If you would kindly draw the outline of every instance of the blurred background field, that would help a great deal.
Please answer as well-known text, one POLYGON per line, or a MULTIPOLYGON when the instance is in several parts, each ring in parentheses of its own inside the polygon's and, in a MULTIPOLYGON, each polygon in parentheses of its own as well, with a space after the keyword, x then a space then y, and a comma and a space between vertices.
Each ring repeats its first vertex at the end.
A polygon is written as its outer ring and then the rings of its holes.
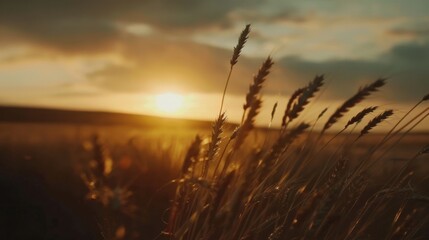
POLYGON ((102 4, 91 1, 15 1, 0 2, 0 235, 0 239, 108 239, 230 240, 333 239, 359 240, 400 239, 429 239, 429 179, 428 175, 429 135, 429 67, 428 1, 322 1, 311 3, 300 1, 176 1, 107 1, 102 4))
MULTIPOLYGON (((103 232, 108 229, 113 231, 126 223, 127 236, 154 236, 160 233, 163 227, 161 216, 168 206, 172 188, 161 189, 161 187, 175 178, 179 158, 182 154, 184 148, 200 128, 182 128, 172 125, 173 130, 158 122, 159 128, 98 124, 87 125, 80 123, 59 123, 45 122, 33 123, 29 122, 15 123, 0 123, 0 181, 2 196, 1 201, 1 233, 11 239, 31 238, 42 239, 101 239, 114 233, 103 232), (137 208, 128 214, 119 214, 122 206, 111 209, 88 199, 88 190, 81 176, 85 167, 93 161, 92 138, 97 135, 114 162, 115 174, 112 187, 127 186, 133 194, 130 204, 137 208)), ((53 117, 41 115, 49 120, 53 117)))
MULTIPOLYGON (((1 233, 9 239, 83 239, 152 239, 158 236, 165 227, 168 209, 174 194, 175 184, 170 182, 177 178, 186 151, 196 134, 210 138, 210 122, 191 122, 179 126, 177 120, 156 121, 149 126, 132 124, 127 125, 94 123, 31 122, 28 117, 28 122, 19 122, 3 121, 0 125, 0 206, 1 210, 0 221, 1 233), (95 136, 113 162, 112 169, 107 186, 111 188, 103 201, 103 193, 93 199, 82 175, 94 159, 94 146, 95 136), (132 196, 121 196, 121 190, 132 192, 132 196)), ((417 133, 408 135, 396 148, 389 152, 387 157, 372 170, 374 185, 378 178, 385 178, 390 176, 409 158, 421 149, 427 142, 427 133, 417 133)), ((254 147, 261 146, 275 136, 275 132, 265 129, 257 129, 246 142, 254 147)), ((428 172, 427 159, 416 160, 415 173, 423 181, 414 184, 424 190, 429 178, 423 174, 428 172)), ((383 135, 371 134, 363 141, 358 142, 353 151, 365 151, 383 135)), ((345 137, 340 137, 329 148, 342 145, 345 137)), ((226 132, 231 132, 233 126, 229 125, 226 132)), ((326 153, 337 150, 329 149, 326 153)), ((324 160, 326 155, 319 158, 324 160)))

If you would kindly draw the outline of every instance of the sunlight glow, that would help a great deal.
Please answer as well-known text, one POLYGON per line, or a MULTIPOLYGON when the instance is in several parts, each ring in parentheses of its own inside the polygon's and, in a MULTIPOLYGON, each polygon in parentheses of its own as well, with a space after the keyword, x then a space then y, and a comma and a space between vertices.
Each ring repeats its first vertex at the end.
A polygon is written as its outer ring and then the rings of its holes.
POLYGON ((156 98, 156 106, 157 110, 158 110, 165 113, 177 113, 181 108, 183 104, 183 96, 173 93, 162 93, 164 94, 157 95, 156 98))

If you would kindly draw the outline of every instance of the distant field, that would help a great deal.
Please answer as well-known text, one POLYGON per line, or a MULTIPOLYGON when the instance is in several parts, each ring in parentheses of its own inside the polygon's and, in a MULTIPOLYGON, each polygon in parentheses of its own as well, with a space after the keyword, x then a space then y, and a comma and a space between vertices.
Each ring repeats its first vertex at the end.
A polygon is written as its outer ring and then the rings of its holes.
POLYGON ((108 221, 128 222, 127 228, 134 229, 137 235, 154 236, 160 233, 163 227, 161 220, 162 212, 168 208, 172 187, 155 194, 162 186, 175 178, 184 150, 198 130, 178 128, 173 130, 169 129, 150 129, 134 127, 61 124, 0 123, 0 190, 3 196, 0 201, 0 212, 1 232, 13 239, 28 238, 32 236, 43 238, 46 234, 53 239, 103 239, 103 229, 116 228, 116 222, 108 221), (96 203, 84 199, 88 192, 80 176, 82 167, 93 158, 91 150, 86 150, 85 145, 89 144, 94 134, 98 134, 108 149, 114 161, 126 158, 146 164, 144 169, 133 169, 136 164, 119 173, 121 179, 112 184, 122 184, 133 179, 130 187, 134 192, 134 203, 140 207, 133 217, 107 217, 96 203), (150 198, 156 198, 149 206, 148 203, 150 198), (107 219, 108 223, 102 222, 107 219))
MULTIPOLYGON (((165 228, 166 214, 172 200, 175 184, 167 184, 178 176, 179 170, 186 150, 197 133, 210 138, 210 124, 205 122, 193 122, 187 123, 183 120, 165 120, 138 125, 135 118, 129 125, 115 123, 122 118, 105 116, 104 120, 97 114, 98 122, 83 123, 84 119, 89 119, 88 115, 74 114, 67 116, 75 120, 74 124, 66 121, 53 122, 53 115, 45 116, 41 110, 38 122, 22 121, 13 124, 11 116, 2 115, 3 122, 9 117, 9 121, 0 123, 0 190, 2 194, 0 202, 0 227, 5 239, 24 238, 31 236, 48 239, 103 239, 120 233, 121 227, 125 227, 128 239, 153 239, 165 228), (111 206, 104 206, 98 202, 88 200, 88 189, 82 178, 82 174, 93 159, 93 149, 89 148, 94 135, 97 135, 114 163, 109 185, 113 187, 126 186, 133 194, 127 205, 111 206), (123 214, 130 206, 134 207, 132 214, 123 214)), ((410 135, 404 139, 400 145, 389 152, 386 160, 378 164, 373 172, 376 177, 384 178, 393 172, 427 143, 427 133, 410 135)), ((260 129, 250 135, 248 142, 261 146, 274 139, 276 132, 260 129)), ((369 146, 378 141, 381 136, 376 134, 365 136, 365 141, 359 142, 353 149, 356 153, 368 151, 369 146)), ((420 159, 416 164, 416 175, 424 175, 428 169, 425 159, 420 159)), ((342 144, 344 137, 340 137, 331 144, 328 152, 334 152, 336 147, 342 144)), ((229 126, 225 135, 229 135, 233 128, 229 126)), ((416 184, 424 188, 425 182, 416 184)), ((329 139, 332 134, 324 137, 329 139)))
POLYGON ((59 123, 78 124, 104 126, 121 125, 138 127, 146 129, 155 128, 189 128, 206 128, 210 126, 210 122, 206 121, 179 119, 142 115, 135 114, 119 113, 95 111, 85 111, 69 110, 45 108, 19 107, 13 106, 0 106, 0 122, 25 123, 59 123))

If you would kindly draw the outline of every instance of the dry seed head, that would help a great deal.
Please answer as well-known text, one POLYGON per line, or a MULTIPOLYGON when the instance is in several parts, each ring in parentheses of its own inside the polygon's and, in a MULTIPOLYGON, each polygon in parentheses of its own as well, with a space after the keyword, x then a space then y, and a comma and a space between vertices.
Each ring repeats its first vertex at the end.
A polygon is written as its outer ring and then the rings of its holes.
POLYGON ((286 124, 286 122, 287 116, 288 116, 293 103, 294 103, 297 98, 302 94, 305 89, 306 88, 299 88, 292 94, 287 104, 284 115, 282 119, 282 126, 283 128, 286 124))
POLYGON ((192 164, 192 162, 196 161, 200 152, 200 148, 201 146, 202 140, 198 134, 195 138, 194 142, 193 142, 188 150, 187 155, 186 153, 185 159, 182 166, 182 174, 184 175, 188 173, 189 169, 192 164))
POLYGON ((236 138, 240 128, 238 127, 236 127, 230 137, 230 140, 232 140, 236 138))
POLYGON ((262 104, 262 100, 258 98, 253 101, 249 111, 245 120, 240 128, 238 132, 237 138, 235 142, 235 148, 239 148, 251 130, 254 128, 254 124, 256 117, 258 114, 262 104))
POLYGON ((347 124, 345 125, 344 129, 351 125, 355 123, 360 123, 365 116, 374 111, 379 107, 376 106, 374 107, 369 107, 364 109, 357 114, 349 120, 347 124))
POLYGON ((255 75, 253 79, 253 83, 249 86, 249 91, 246 96, 246 102, 243 106, 244 111, 250 107, 252 103, 257 97, 261 90, 264 82, 265 82, 266 78, 270 72, 270 69, 274 63, 273 62, 270 56, 264 61, 264 62, 258 72, 257 75, 255 75))
POLYGON ((325 110, 324 108, 318 116, 317 119, 319 119, 325 114, 328 109, 329 108, 325 108, 325 110))
POLYGON ((226 118, 225 113, 222 113, 214 123, 212 129, 212 134, 211 141, 210 141, 204 161, 203 166, 203 176, 205 176, 208 170, 208 167, 210 163, 218 152, 220 143, 221 143, 221 135, 223 132, 223 126, 226 120, 226 118))
POLYGON ((386 111, 372 119, 367 125, 363 128, 359 137, 360 137, 366 134, 372 129, 382 122, 388 118, 392 115, 393 115, 393 110, 388 110, 386 111))
POLYGON ((357 104, 359 103, 372 93, 378 91, 379 88, 385 85, 386 81, 386 79, 380 78, 371 84, 363 87, 358 90, 358 92, 346 101, 333 113, 325 124, 322 130, 322 133, 328 129, 334 124, 347 112, 353 107, 357 104))
POLYGON ((302 94, 299 97, 296 103, 293 105, 288 117, 290 121, 295 118, 298 117, 299 114, 309 102, 309 99, 313 97, 314 95, 320 88, 323 84, 324 78, 323 74, 319 76, 316 76, 314 80, 311 82, 309 84, 304 90, 302 94))
POLYGON ((225 112, 220 115, 219 116, 213 124, 212 131, 212 135, 207 152, 207 159, 205 159, 209 161, 212 160, 218 151, 219 149, 219 145, 222 139, 221 138, 221 134, 223 133, 223 129, 222 129, 226 119, 225 112))
POLYGON ((273 106, 271 113, 271 122, 273 119, 276 111, 277 105, 278 107, 278 102, 276 102, 273 106))
POLYGON ((250 24, 247 24, 244 29, 241 33, 237 44, 234 48, 232 57, 230 61, 231 67, 237 63, 238 62, 238 58, 240 55, 241 51, 243 48, 248 38, 248 36, 250 32, 250 24))
POLYGON ((262 104, 262 100, 259 98, 258 98, 253 101, 253 102, 249 112, 245 121, 242 128, 247 127, 248 127, 250 131, 251 128, 252 130, 254 126, 254 122, 258 114, 262 104))
MULTIPOLYGON (((305 106, 309 103, 309 101, 320 88, 323 84, 324 78, 323 74, 319 76, 316 76, 313 81, 311 81, 308 85, 302 92, 299 96, 296 102, 289 111, 286 116, 288 120, 288 122, 290 122, 298 117, 300 113, 304 110, 305 106)), ((286 121, 285 124, 286 126, 286 121)))

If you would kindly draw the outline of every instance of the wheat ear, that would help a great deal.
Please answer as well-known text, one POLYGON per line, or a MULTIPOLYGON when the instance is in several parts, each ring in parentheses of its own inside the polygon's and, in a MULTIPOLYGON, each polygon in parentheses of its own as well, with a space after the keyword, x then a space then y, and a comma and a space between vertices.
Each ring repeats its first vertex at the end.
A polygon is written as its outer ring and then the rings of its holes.
POLYGON ((245 44, 248 38, 250 31, 250 24, 247 24, 241 33, 236 46, 234 47, 233 54, 230 61, 230 68, 227 79, 225 85, 222 97, 219 115, 221 115, 223 108, 224 101, 226 93, 226 92, 231 76, 234 65, 238 62, 238 59, 245 44))
POLYGON ((325 124, 322 130, 322 133, 326 131, 328 129, 334 124, 347 112, 353 107, 357 104, 359 103, 372 93, 378 91, 379 88, 385 85, 386 81, 386 79, 380 78, 371 84, 363 87, 364 88, 360 88, 356 94, 346 101, 333 113, 325 124))

